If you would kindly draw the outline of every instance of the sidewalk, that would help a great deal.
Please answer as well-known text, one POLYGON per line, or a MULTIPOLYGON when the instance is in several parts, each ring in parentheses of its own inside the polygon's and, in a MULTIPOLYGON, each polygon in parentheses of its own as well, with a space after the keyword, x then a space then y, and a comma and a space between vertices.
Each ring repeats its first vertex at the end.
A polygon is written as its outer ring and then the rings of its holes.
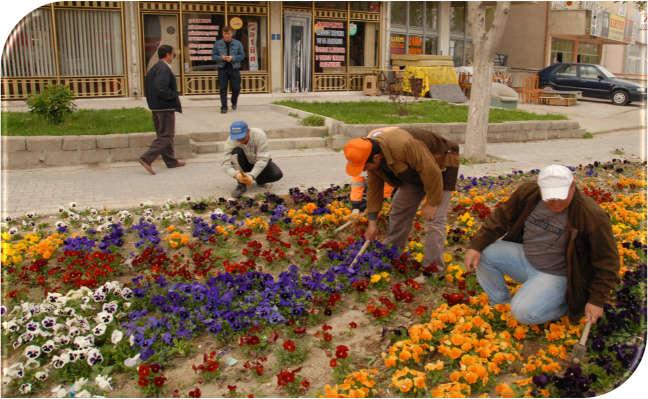
MULTIPOLYGON (((218 154, 209 154, 190 159, 186 167, 167 170, 159 160, 154 165, 158 175, 149 176, 138 163, 123 163, 93 167, 70 167, 2 171, 3 188, 2 215, 20 215, 31 210, 42 214, 56 212, 59 206, 75 201, 82 207, 117 208, 137 206, 142 202, 148 201, 158 205, 168 199, 181 200, 190 195, 193 199, 228 197, 235 183, 221 171, 218 154)), ((645 158, 645 137, 640 130, 599 135, 591 139, 575 139, 538 142, 489 144, 488 154, 503 160, 496 163, 462 166, 459 172, 467 176, 495 175, 510 172, 514 170, 538 168, 550 163, 561 163, 569 165, 620 158, 645 158)), ((273 192, 285 195, 292 186, 325 188, 332 184, 343 184, 349 181, 344 172, 344 159, 342 153, 326 150, 290 150, 273 152, 273 158, 282 169, 285 177, 273 187, 273 192)), ((248 195, 260 194, 261 189, 253 188, 248 195)))

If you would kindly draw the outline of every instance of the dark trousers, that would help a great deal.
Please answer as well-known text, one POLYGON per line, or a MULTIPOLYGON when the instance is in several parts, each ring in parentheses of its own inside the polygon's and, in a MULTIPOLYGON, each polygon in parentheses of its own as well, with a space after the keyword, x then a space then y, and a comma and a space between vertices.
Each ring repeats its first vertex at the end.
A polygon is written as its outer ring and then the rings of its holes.
POLYGON ((228 83, 232 82, 231 83, 231 92, 232 90, 231 102, 233 105, 237 105, 237 102, 240 91, 241 82, 240 71, 229 67, 225 68, 219 69, 219 83, 221 104, 221 108, 227 108, 227 99, 228 83))
MULTIPOLYGON (((275 163, 271 159, 267 165, 255 180, 258 185, 262 185, 268 183, 274 182, 279 180, 283 177, 283 173, 275 163)), ((249 172, 254 168, 254 164, 250 163, 241 147, 237 147, 232 150, 232 154, 237 156, 237 160, 240 167, 243 172, 249 172)))
POLYGON ((170 110, 168 111, 152 111, 153 119, 156 132, 156 139, 151 143, 150 148, 140 158, 150 164, 155 161, 160 154, 167 167, 174 167, 177 163, 174 150, 175 120, 175 111, 170 110))

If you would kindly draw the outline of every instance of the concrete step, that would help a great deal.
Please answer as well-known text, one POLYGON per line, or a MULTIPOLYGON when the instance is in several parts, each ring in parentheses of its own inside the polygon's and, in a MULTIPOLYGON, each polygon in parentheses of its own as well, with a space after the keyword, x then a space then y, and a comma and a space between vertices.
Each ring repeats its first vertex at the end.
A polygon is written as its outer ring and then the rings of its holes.
MULTIPOLYGON (((325 126, 319 127, 305 127, 293 127, 267 130, 266 133, 269 139, 297 138, 302 137, 324 137, 328 134, 328 130, 325 126)), ((229 132, 225 131, 221 132, 204 132, 190 133, 188 134, 191 139, 196 142, 206 142, 225 141, 229 136, 229 132)))
MULTIPOLYGON (((298 137, 296 138, 284 138, 270 139, 269 144, 270 150, 310 149, 315 148, 326 148, 326 138, 322 137, 298 137)), ((192 151, 199 154, 216 153, 221 153, 224 151, 225 141, 191 141, 191 142, 192 151)))

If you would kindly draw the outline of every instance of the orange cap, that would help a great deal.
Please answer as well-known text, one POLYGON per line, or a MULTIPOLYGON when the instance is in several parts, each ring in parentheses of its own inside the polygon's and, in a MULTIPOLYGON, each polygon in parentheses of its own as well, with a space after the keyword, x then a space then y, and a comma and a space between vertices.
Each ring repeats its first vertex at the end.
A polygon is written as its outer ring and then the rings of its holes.
POLYGON ((344 147, 344 154, 347 160, 346 173, 353 177, 360 175, 364 169, 365 165, 371 154, 372 148, 372 144, 369 140, 362 138, 355 138, 348 141, 344 147))

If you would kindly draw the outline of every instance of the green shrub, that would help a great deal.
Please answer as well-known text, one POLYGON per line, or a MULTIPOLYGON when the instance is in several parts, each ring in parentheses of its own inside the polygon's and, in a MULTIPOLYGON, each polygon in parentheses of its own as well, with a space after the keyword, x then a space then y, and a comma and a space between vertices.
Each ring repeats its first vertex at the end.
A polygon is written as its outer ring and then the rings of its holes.
POLYGON ((67 86, 61 85, 48 85, 41 93, 30 96, 27 100, 27 104, 29 108, 30 112, 37 114, 44 118, 49 122, 53 124, 61 124, 66 116, 74 111, 76 107, 73 102, 73 95, 71 91, 67 86))
POLYGON ((325 124, 325 120, 322 116, 316 115, 311 115, 302 119, 301 124, 305 126, 324 126, 325 124))

